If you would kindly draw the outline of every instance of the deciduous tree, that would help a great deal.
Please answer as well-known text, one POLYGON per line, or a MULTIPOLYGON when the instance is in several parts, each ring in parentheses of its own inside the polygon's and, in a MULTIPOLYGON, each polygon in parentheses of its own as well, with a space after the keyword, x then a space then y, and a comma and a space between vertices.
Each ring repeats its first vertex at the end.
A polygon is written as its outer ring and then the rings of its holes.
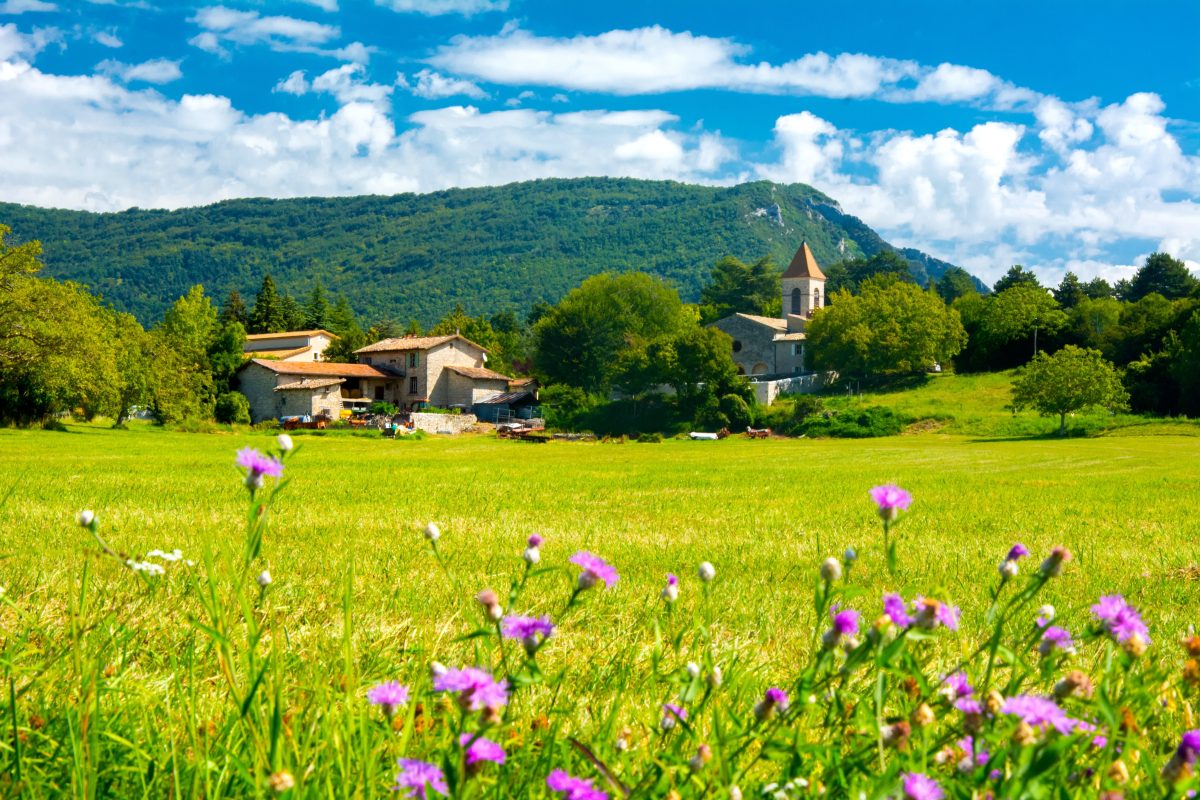
POLYGON ((1058 415, 1060 421, 1059 434, 1064 435, 1066 431, 1066 415, 1091 407, 1104 407, 1114 411, 1127 407, 1128 396, 1114 367, 1104 359, 1100 351, 1067 345, 1052 355, 1041 352, 1022 369, 1013 386, 1013 409, 1034 408, 1046 416, 1058 415))

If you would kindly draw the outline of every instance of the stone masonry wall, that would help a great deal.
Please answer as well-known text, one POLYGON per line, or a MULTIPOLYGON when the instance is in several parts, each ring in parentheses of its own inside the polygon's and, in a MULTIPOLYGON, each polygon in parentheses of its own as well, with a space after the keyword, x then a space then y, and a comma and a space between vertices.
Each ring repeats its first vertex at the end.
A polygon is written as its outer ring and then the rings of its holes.
POLYGON ((414 428, 430 433, 443 433, 458 434, 470 429, 477 423, 477 418, 471 414, 438 414, 414 412, 411 417, 414 428))

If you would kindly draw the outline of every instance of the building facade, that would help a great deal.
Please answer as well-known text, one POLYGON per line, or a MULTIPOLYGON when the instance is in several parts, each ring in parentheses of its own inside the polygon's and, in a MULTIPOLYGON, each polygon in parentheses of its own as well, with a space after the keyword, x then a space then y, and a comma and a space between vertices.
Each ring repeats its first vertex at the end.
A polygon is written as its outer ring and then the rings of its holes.
POLYGON ((252 422, 296 416, 323 416, 336 420, 344 408, 365 409, 372 399, 383 399, 398 392, 401 378, 389 372, 366 365, 323 362, 285 361, 270 359, 250 359, 239 369, 236 376, 237 389, 248 398, 252 422))
POLYGON ((310 362, 323 360, 323 353, 338 336, 325 330, 313 330, 247 335, 243 351, 247 358, 254 358, 310 362))
POLYGON ((355 351, 361 364, 387 370, 402 377, 396 396, 387 398, 402 408, 412 410, 424 404, 447 408, 456 407, 469 408, 482 399, 507 391, 511 378, 486 368, 487 350, 458 334, 442 336, 410 336, 386 339, 355 351))

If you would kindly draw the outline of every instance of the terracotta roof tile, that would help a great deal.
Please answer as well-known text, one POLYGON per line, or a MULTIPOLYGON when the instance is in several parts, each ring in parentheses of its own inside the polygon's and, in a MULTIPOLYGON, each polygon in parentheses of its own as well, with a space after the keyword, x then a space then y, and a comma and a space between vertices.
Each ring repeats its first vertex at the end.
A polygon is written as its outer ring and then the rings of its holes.
POLYGON ((339 339, 337 335, 323 329, 314 329, 310 330, 257 334, 250 334, 246 336, 247 341, 259 341, 280 338, 287 338, 305 336, 311 337, 319 334, 323 334, 333 339, 339 339))
POLYGON ((475 379, 502 380, 507 382, 513 380, 508 376, 506 376, 489 369, 480 367, 473 367, 454 365, 447 365, 445 369, 455 372, 461 375, 475 379))
POLYGON ((812 252, 807 243, 803 242, 793 258, 787 269, 783 274, 781 278, 810 278, 824 281, 826 277, 821 271, 812 252))
POLYGON ((786 319, 747 314, 739 312, 735 315, 772 328, 777 330, 786 331, 787 327, 787 323, 786 319))
POLYGON ((391 378, 395 377, 369 365, 361 364, 350 364, 331 362, 293 362, 256 359, 252 359, 245 364, 256 364, 278 374, 287 375, 341 377, 391 378))
POLYGON ((458 334, 452 335, 418 337, 412 336, 388 338, 354 351, 358 353, 392 352, 428 349, 456 339, 463 341, 483 352, 487 352, 486 349, 458 334))

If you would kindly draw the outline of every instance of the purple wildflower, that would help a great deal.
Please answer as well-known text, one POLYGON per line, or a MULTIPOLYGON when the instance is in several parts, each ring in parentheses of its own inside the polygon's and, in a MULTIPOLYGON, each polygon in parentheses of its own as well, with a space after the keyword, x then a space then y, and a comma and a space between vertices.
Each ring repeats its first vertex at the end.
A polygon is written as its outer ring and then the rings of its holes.
POLYGON ((430 788, 442 795, 448 795, 448 790, 443 772, 437 766, 423 761, 408 759, 399 759, 397 763, 401 771, 395 777, 396 785, 392 787, 394 791, 406 791, 404 796, 418 800, 425 800, 428 796, 427 792, 430 788))
POLYGON ((668 573, 666 577, 667 585, 674 586, 678 585, 678 580, 677 576, 672 573, 668 573))
POLYGON ((500 708, 508 703, 508 682, 504 680, 497 682, 488 672, 475 668, 467 668, 459 670, 450 669, 439 675, 434 680, 433 687, 435 691, 447 691, 460 693, 460 703, 471 711, 500 708))
POLYGON ((965 714, 981 715, 983 712, 983 708, 981 704, 977 699, 967 697, 958 699, 954 703, 954 707, 959 711, 965 714))
POLYGON ((917 597, 912 604, 915 615, 914 622, 919 628, 934 629, 940 625, 952 630, 957 630, 962 612, 958 607, 932 599, 917 597))
POLYGON ((772 705, 780 709, 786 709, 789 703, 789 699, 785 691, 777 687, 771 687, 766 692, 764 696, 772 705))
POLYGON ((1124 643, 1136 635, 1146 642, 1149 643, 1148 629, 1135 609, 1127 603, 1121 595, 1107 595, 1101 597, 1097 603, 1091 607, 1093 614, 1104 623, 1107 631, 1119 642, 1124 643))
POLYGON ((913 624, 914 620, 907 612, 905 603, 902 597, 898 594, 890 594, 883 597, 884 614, 889 617, 894 624, 900 627, 907 627, 913 624))
POLYGON ((502 633, 504 637, 519 640, 535 639, 539 636, 543 639, 548 638, 553 632, 555 628, 549 616, 544 615, 540 617, 526 617, 514 615, 505 616, 502 622, 502 633))
POLYGON ((1200 730, 1193 730, 1183 733, 1175 755, 1184 763, 1190 765, 1194 765, 1200 755, 1200 730))
POLYGON ((1071 733, 1079 723, 1072 718, 1051 699, 1028 695, 1019 695, 1005 699, 1001 709, 1001 713, 1017 716, 1029 725, 1035 728, 1049 726, 1063 734, 1071 733))
POLYGON ((660 723, 663 730, 669 730, 673 728, 677 721, 686 721, 688 717, 687 711, 680 706, 670 703, 666 703, 662 705, 663 716, 660 723))
POLYGON ((544 540, 544 538, 539 534, 534 533, 529 536, 527 542, 527 546, 533 548, 540 547, 544 540))
POLYGON ((574 777, 562 770, 554 770, 547 778, 546 783, 551 790, 562 794, 562 800, 607 800, 607 794, 595 788, 591 779, 587 779, 574 777))
POLYGON ((969 769, 975 767, 986 765, 990 757, 989 752, 983 748, 982 743, 977 750, 973 737, 968 735, 957 742, 958 746, 966 753, 966 756, 960 764, 960 769, 965 768, 969 769))
POLYGON ((409 701, 409 688, 394 681, 389 681, 375 686, 368 691, 366 696, 369 704, 381 706, 387 717, 392 717, 398 708, 409 701))
POLYGON ((1056 650, 1067 652, 1074 652, 1074 643, 1070 632, 1063 627, 1051 625, 1044 629, 1039 651, 1044 657, 1056 650))
POLYGON ((974 691, 969 682, 966 673, 962 671, 958 671, 947 675, 943 678, 944 690, 954 699, 973 696, 974 691))
POLYGON ((504 751, 499 744, 486 738, 468 733, 463 733, 459 739, 460 746, 466 748, 465 757, 465 764, 469 767, 480 762, 489 761, 501 764, 505 762, 506 756, 504 751))
POLYGON ((912 500, 911 494, 905 490, 895 485, 889 484, 874 487, 868 492, 881 511, 906 510, 910 507, 912 500))
POLYGON ((586 551, 580 551, 571 556, 569 561, 583 569, 578 580, 579 589, 588 589, 602 581, 609 588, 618 581, 618 574, 616 570, 602 559, 586 551))
POLYGON ((922 773, 904 773, 903 778, 903 792, 906 800, 942 800, 945 793, 935 780, 922 773))
POLYGON ((1021 543, 1017 542, 1012 546, 1005 559, 1007 561, 1015 561, 1028 555, 1030 551, 1021 543))
POLYGON ((268 457, 254 448, 246 447, 238 451, 236 457, 236 465, 240 467, 246 471, 246 485, 252 488, 257 488, 262 486, 264 476, 279 478, 282 474, 283 464, 277 459, 268 457))
POLYGON ((959 607, 944 603, 939 603, 935 611, 935 615, 938 622, 949 630, 955 631, 958 629, 961 616, 961 611, 959 607))
POLYGON ((830 612, 834 630, 841 636, 853 636, 858 634, 859 630, 860 611, 851 609, 839 610, 838 606, 835 604, 830 612))

